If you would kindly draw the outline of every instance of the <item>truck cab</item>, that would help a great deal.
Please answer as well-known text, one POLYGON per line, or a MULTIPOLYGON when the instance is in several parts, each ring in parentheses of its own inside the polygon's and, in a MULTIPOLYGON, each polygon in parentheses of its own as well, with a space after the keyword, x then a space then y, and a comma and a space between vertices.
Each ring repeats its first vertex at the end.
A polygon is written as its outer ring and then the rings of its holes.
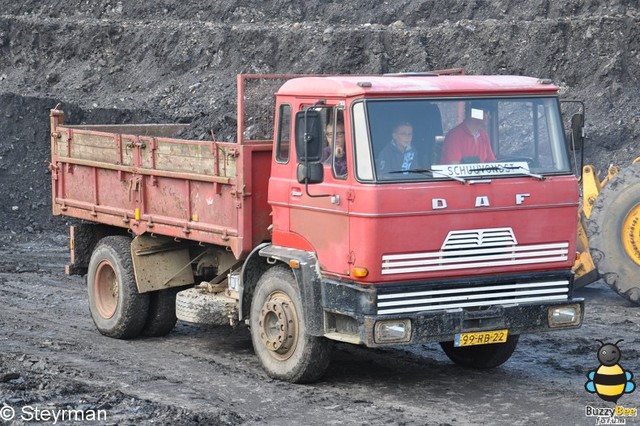
POLYGON ((317 294, 317 303, 306 303, 309 332, 333 339, 372 346, 403 343, 441 342, 446 353, 457 363, 484 368, 497 365, 509 358, 521 333, 581 326, 584 304, 573 296, 571 268, 575 261, 578 196, 578 182, 571 170, 557 95, 558 88, 549 82, 528 77, 500 76, 450 76, 426 75, 306 77, 289 80, 278 90, 275 140, 268 199, 273 211, 272 244, 262 255, 283 260, 296 258, 296 253, 310 253, 298 281, 302 294, 317 294), (485 137, 491 156, 483 158, 475 152, 465 155, 451 145, 456 132, 464 132, 468 149, 485 137), (346 170, 336 170, 343 155, 346 159, 346 170), (344 148, 336 150, 338 138, 344 136, 344 148))

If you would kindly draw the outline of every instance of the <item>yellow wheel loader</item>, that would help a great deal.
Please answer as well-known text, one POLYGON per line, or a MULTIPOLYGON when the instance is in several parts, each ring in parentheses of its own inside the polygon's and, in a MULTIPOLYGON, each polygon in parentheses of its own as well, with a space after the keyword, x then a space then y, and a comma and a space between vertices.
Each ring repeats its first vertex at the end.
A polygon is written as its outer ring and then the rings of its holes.
POLYGON ((629 166, 622 169, 610 165, 606 177, 600 181, 593 167, 589 165, 583 166, 582 183, 582 209, 578 232, 578 254, 576 263, 573 268, 576 275, 575 287, 581 287, 601 278, 619 294, 633 303, 640 305, 640 156, 629 166))

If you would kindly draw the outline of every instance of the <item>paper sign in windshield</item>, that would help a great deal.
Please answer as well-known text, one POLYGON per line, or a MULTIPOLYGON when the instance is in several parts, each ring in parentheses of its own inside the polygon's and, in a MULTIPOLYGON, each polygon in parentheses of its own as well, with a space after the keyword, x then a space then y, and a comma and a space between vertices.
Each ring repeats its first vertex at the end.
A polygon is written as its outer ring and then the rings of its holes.
POLYGON ((454 164, 436 165, 432 165, 431 169, 444 175, 459 177, 478 177, 502 175, 513 175, 529 173, 529 168, 527 162, 493 162, 491 163, 454 164))

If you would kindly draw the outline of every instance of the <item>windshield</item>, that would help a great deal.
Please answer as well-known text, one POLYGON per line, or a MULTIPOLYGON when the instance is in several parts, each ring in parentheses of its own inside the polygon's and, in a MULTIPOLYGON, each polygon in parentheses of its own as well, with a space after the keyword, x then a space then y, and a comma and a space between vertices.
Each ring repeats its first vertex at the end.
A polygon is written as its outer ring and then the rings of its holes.
POLYGON ((548 174, 571 173, 557 99, 553 97, 525 97, 519 98, 503 98, 424 100, 367 100, 358 108, 362 113, 353 115, 356 129, 368 127, 366 142, 364 132, 356 133, 356 149, 358 168, 362 167, 363 172, 358 172, 360 179, 384 181, 461 179, 526 175, 538 177, 548 174), (358 118, 365 121, 358 124, 358 118))

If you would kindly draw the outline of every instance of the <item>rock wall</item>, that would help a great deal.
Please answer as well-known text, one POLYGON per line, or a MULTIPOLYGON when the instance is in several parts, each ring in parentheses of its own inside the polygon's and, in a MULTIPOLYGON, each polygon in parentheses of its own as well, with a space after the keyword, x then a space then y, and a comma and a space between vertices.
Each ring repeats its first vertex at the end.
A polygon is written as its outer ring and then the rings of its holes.
POLYGON ((60 102, 64 110, 73 111, 67 122, 170 121, 195 121, 194 129, 187 137, 206 138, 211 130, 218 134, 234 121, 236 73, 379 73, 463 67, 468 74, 516 74, 550 78, 561 87, 563 98, 585 101, 588 133, 586 160, 602 170, 610 163, 625 164, 640 154, 635 142, 640 134, 639 92, 640 60, 640 11, 637 1, 560 0, 556 1, 381 1, 261 1, 239 0, 179 2, 170 0, 131 2, 117 1, 11 2, 0 0, 0 88, 3 137, 0 141, 0 190, 8 201, 0 209, 6 227, 17 230, 38 229, 32 217, 47 217, 48 213, 24 215, 24 210, 41 210, 48 197, 48 109, 60 102), (40 188, 41 192, 31 193, 25 188, 40 188))

